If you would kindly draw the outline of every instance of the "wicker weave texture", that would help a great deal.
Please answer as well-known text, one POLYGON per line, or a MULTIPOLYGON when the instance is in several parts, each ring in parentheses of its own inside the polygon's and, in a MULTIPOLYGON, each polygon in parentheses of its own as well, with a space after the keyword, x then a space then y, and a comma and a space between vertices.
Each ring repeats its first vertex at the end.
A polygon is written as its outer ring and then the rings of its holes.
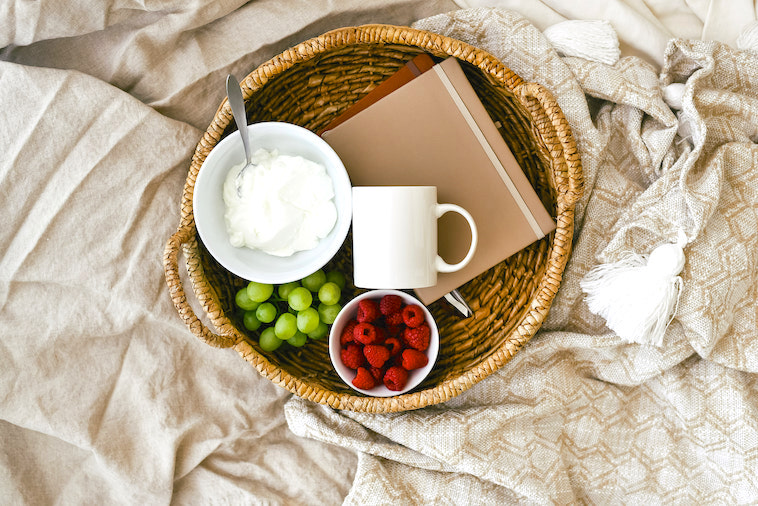
MULTIPOLYGON (((574 225, 574 207, 582 192, 581 161, 568 124, 552 95, 539 84, 526 83, 489 54, 463 42, 424 31, 388 25, 369 25, 335 30, 302 43, 265 62, 243 80, 242 85, 249 121, 286 121, 317 131, 422 51, 439 59, 456 56, 491 117, 502 125, 503 136, 557 224, 555 232, 495 266, 459 289, 475 311, 473 318, 461 319, 445 302, 439 301, 430 306, 440 329, 440 358, 430 376, 413 392, 389 398, 364 397, 340 381, 329 360, 326 340, 311 342, 302 348, 283 347, 272 353, 263 352, 257 344, 257 335, 244 330, 239 313, 234 310, 234 293, 247 283, 219 266, 198 239, 194 224, 192 201, 195 180, 203 161, 216 144, 235 129, 228 102, 223 101, 194 153, 182 197, 180 226, 165 246, 164 267, 169 291, 177 311, 193 334, 213 347, 231 347, 268 379, 302 397, 340 409, 369 412, 394 412, 420 408, 452 399, 503 366, 539 329, 557 292, 571 248, 574 225), (198 318, 187 300, 178 265, 179 252, 183 252, 192 289, 215 333, 198 318)), ((352 272, 348 239, 330 266, 352 272)), ((348 285, 346 298, 359 292, 348 285)))

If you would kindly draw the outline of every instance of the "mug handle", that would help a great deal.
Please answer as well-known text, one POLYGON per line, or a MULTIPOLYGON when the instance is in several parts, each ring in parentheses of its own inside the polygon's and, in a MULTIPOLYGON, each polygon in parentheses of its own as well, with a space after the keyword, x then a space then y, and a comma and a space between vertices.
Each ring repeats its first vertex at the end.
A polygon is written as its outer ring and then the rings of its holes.
POLYGON ((455 212, 461 215, 465 218, 469 225, 471 233, 471 242, 470 247, 465 257, 459 262, 455 264, 449 264, 442 259, 438 254, 435 263, 435 267, 438 272, 447 273, 458 271, 467 265, 472 258, 475 252, 478 240, 478 232, 473 218, 470 213, 458 205, 452 204, 436 204, 436 216, 438 219, 447 212, 455 212))

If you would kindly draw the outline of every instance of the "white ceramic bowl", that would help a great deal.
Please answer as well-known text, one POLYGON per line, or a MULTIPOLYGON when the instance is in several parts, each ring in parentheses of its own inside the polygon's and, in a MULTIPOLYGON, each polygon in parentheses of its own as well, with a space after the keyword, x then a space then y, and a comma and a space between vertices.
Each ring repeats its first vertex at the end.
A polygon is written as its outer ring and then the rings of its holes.
POLYGON ((338 217, 335 225, 329 234, 321 240, 315 249, 297 252, 288 257, 279 257, 245 247, 237 248, 230 244, 224 219, 223 185, 229 170, 234 166, 244 162, 245 158, 241 135, 237 132, 233 132, 218 143, 208 155, 200 169, 195 184, 193 200, 194 219, 198 233, 212 256, 227 270, 249 281, 280 284, 301 279, 323 267, 336 254, 346 238, 350 225, 352 212, 351 193, 351 184, 343 163, 331 147, 322 139, 311 131, 297 125, 281 122, 262 122, 249 125, 248 130, 252 151, 262 148, 269 150, 276 149, 282 155, 300 156, 323 165, 333 182, 338 217))
POLYGON ((329 352, 331 361, 340 378, 353 389, 364 394, 377 397, 387 397, 399 395, 406 393, 418 386, 427 376, 434 366, 439 352, 439 337, 437 325, 431 313, 421 302, 414 297, 404 292, 396 290, 386 290, 382 289, 366 292, 349 301, 340 312, 331 327, 329 338, 329 352), (416 304, 422 308, 431 331, 429 347, 425 352, 429 361, 425 367, 409 371, 408 381, 404 389, 400 391, 394 391, 381 384, 369 390, 359 389, 352 384, 356 371, 342 364, 340 338, 345 325, 351 320, 356 318, 359 301, 368 298, 374 299, 378 302, 385 294, 395 294, 400 296, 405 304, 416 304))

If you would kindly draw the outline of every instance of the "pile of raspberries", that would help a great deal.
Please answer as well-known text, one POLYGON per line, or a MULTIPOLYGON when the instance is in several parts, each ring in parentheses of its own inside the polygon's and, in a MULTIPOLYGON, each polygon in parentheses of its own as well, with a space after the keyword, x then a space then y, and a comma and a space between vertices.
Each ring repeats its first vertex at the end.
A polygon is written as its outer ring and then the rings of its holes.
POLYGON ((369 390, 383 383, 390 391, 399 391, 404 389, 411 370, 422 368, 428 364, 428 358, 425 352, 429 346, 431 331, 422 308, 416 304, 405 304, 400 296, 393 294, 383 295, 379 302, 373 299, 364 299, 359 302, 357 316, 347 323, 341 335, 341 359, 344 365, 356 371, 352 384, 361 390, 369 390))

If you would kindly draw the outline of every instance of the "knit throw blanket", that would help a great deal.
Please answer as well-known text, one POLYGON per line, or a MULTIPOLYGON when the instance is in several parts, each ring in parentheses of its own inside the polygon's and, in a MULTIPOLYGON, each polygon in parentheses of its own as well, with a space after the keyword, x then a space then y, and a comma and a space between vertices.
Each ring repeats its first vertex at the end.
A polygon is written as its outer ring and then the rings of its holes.
POLYGON ((662 72, 635 57, 593 59, 552 43, 528 21, 509 11, 472 8, 421 20, 414 26, 453 37, 489 51, 526 81, 539 82, 554 94, 570 123, 582 156, 586 192, 578 207, 575 247, 560 290, 543 328, 507 365, 460 396, 444 404, 411 412, 382 415, 340 412, 293 397, 286 406, 287 421, 295 433, 359 452, 359 465, 347 504, 395 502, 438 504, 533 502, 660 503, 750 502, 758 499, 758 339, 758 98, 758 54, 713 42, 675 40, 669 43, 662 72), (618 335, 607 320, 589 309, 583 282, 595 266, 610 265, 631 254, 644 257, 663 244, 676 244, 685 255, 673 301, 659 345, 635 343, 618 335))

